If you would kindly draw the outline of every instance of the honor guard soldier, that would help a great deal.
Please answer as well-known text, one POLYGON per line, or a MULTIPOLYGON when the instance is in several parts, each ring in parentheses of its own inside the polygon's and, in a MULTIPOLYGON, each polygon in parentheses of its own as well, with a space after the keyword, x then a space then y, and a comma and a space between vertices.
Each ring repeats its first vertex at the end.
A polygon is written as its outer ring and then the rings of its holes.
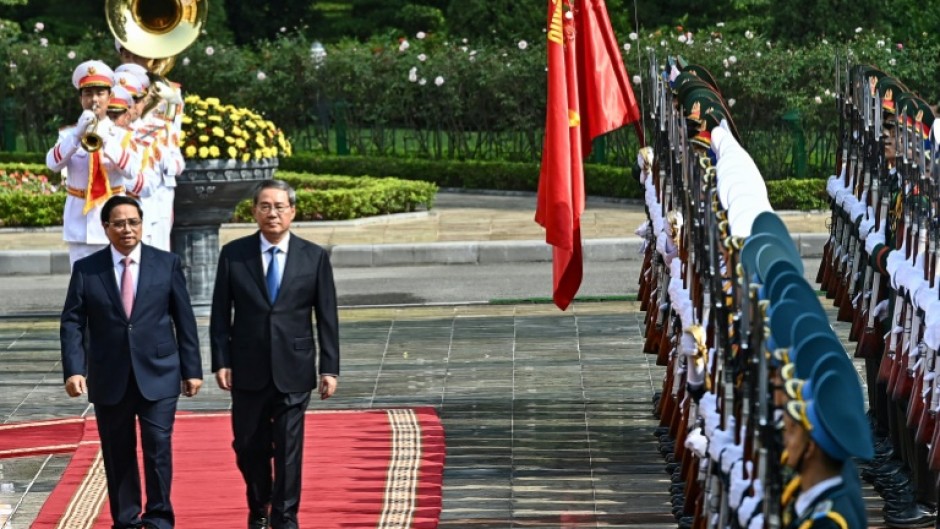
POLYGON ((133 74, 146 81, 146 94, 138 108, 140 119, 135 128, 135 138, 143 149, 141 158, 143 186, 139 195, 147 224, 143 232, 144 242, 167 251, 171 250, 171 235, 176 182, 176 177, 185 169, 185 162, 179 147, 183 106, 179 86, 149 72, 146 68, 150 63, 150 59, 139 56, 124 48, 116 39, 115 46, 123 63, 116 71, 133 74), (160 86, 150 87, 151 80, 160 86), (159 99, 147 101, 150 97, 159 99))
POLYGON ((800 480, 800 492, 793 505, 793 515, 786 528, 791 529, 866 529, 865 514, 858 497, 858 488, 844 481, 843 467, 850 458, 869 459, 873 456, 873 445, 869 425, 864 411, 861 390, 854 372, 845 373, 842 369, 816 370, 813 378, 808 379, 796 398, 786 404, 783 437, 786 464, 798 473, 800 480))
POLYGON ((107 199, 116 194, 124 194, 127 187, 133 188, 136 183, 136 176, 130 168, 131 156, 115 137, 112 123, 107 114, 113 83, 113 71, 102 61, 87 61, 80 64, 73 73, 72 83, 79 92, 80 103, 83 111, 76 124, 60 130, 57 143, 47 153, 46 162, 50 169, 63 174, 68 194, 63 215, 63 239, 68 243, 70 264, 107 246, 109 242, 100 221, 100 208, 107 199))

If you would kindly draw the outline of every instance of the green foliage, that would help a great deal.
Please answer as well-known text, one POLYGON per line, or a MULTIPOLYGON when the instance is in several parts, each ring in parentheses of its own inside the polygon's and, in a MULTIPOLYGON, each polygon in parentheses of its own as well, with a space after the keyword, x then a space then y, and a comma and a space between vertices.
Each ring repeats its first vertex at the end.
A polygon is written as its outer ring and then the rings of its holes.
POLYGON ((798 210, 802 211, 817 210, 824 210, 829 208, 829 199, 826 189, 826 181, 822 179, 783 179, 766 182, 769 199, 775 210, 798 210))
POLYGON ((448 27, 453 35, 477 40, 500 41, 505 42, 540 34, 546 23, 547 3, 535 4, 510 0, 455 0, 450 2, 446 12, 448 27))
MULTIPOLYGON (((338 174, 354 176, 393 176, 406 179, 432 182, 440 187, 514 191, 537 191, 540 165, 534 163, 427 160, 407 158, 344 156, 320 156, 301 154, 280 161, 279 168, 286 171, 298 171, 319 174, 338 174)), ((588 164, 585 168, 585 185, 588 194, 592 195, 625 198, 642 198, 641 188, 626 169, 617 167, 588 164)))
MULTIPOLYGON (((415 211, 420 206, 431 209, 438 187, 430 183, 409 181, 392 178, 382 178, 314 175, 279 171, 277 177, 287 182, 297 191, 297 221, 330 220, 344 220, 385 214, 415 211)), ((234 217, 236 222, 253 222, 251 211, 251 200, 244 200, 237 206, 234 217)))
POLYGON ((62 225, 62 214, 64 209, 66 193, 59 193, 47 195, 20 191, 5 193, 0 193, 0 227, 38 227, 58 225, 62 225))
POLYGON ((305 29, 314 27, 318 19, 318 12, 314 9, 312 0, 267 0, 263 2, 246 2, 242 0, 224 0, 224 2, 214 2, 209 11, 218 7, 224 6, 230 29, 234 35, 236 44, 244 45, 275 38, 286 30, 305 29))

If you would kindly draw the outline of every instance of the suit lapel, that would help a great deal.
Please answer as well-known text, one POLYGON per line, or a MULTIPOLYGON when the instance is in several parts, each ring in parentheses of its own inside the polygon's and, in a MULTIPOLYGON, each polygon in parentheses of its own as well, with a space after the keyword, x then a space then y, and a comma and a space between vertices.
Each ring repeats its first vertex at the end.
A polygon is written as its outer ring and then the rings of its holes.
POLYGON ((298 253, 303 250, 300 241, 296 236, 291 235, 288 244, 288 251, 286 255, 285 269, 282 275, 278 297, 278 301, 288 293, 286 286, 290 284, 292 279, 299 272, 299 268, 302 264, 302 260, 298 253))
POLYGON ((250 239, 251 243, 247 250, 247 254, 249 257, 247 265, 250 275, 254 278, 265 300, 269 298, 266 283, 264 276, 263 270, 261 250, 260 231, 259 231, 250 239))
POLYGON ((139 265, 139 269, 137 286, 132 313, 130 319, 133 319, 134 314, 138 312, 137 307, 144 301, 149 290, 149 286, 152 282, 156 271, 156 256, 152 249, 141 243, 141 259, 139 265))
POLYGON ((100 266, 101 273, 99 276, 104 288, 108 293, 112 300, 115 306, 119 308, 118 312, 126 318, 123 308, 116 277, 110 247, 110 246, 99 252, 100 266))

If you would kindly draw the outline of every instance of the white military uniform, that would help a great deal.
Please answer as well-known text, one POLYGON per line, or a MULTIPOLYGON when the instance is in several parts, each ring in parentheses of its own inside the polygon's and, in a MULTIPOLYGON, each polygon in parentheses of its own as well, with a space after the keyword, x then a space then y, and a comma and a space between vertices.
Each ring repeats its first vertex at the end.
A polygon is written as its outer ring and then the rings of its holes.
POLYGON ((168 122, 161 117, 151 116, 141 122, 135 130, 135 139, 144 149, 141 161, 142 166, 141 177, 143 186, 139 195, 144 212, 145 226, 143 237, 145 243, 169 251, 171 246, 171 235, 176 183, 176 178, 186 166, 179 148, 178 133, 174 130, 172 122, 168 122))
MULTIPOLYGON (((54 171, 63 173, 68 194, 63 215, 63 239, 69 244, 70 264, 110 244, 100 220, 101 205, 112 195, 124 194, 126 189, 136 187, 139 163, 132 149, 125 132, 105 117, 99 121, 96 131, 103 140, 103 147, 95 153, 90 153, 82 147, 80 141, 84 131, 78 131, 74 125, 60 130, 58 142, 47 154, 47 166, 54 171), (97 166, 98 170, 90 178, 89 172, 97 166), (89 189, 89 180, 93 182, 89 189)), ((93 86, 90 82, 102 83, 111 78, 111 70, 100 61, 89 61, 80 64, 72 78, 76 87, 93 86), (91 77, 92 81, 85 81, 91 77)))

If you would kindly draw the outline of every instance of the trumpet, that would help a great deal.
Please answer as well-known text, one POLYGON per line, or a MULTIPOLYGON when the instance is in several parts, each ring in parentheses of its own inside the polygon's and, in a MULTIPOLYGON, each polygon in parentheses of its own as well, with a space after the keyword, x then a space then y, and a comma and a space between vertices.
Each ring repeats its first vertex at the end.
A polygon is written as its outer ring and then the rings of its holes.
POLYGON ((97 117, 98 103, 96 102, 91 110, 96 114, 95 120, 88 126, 80 141, 81 145, 87 152, 92 153, 100 150, 103 145, 103 140, 97 132, 99 121, 97 117))

